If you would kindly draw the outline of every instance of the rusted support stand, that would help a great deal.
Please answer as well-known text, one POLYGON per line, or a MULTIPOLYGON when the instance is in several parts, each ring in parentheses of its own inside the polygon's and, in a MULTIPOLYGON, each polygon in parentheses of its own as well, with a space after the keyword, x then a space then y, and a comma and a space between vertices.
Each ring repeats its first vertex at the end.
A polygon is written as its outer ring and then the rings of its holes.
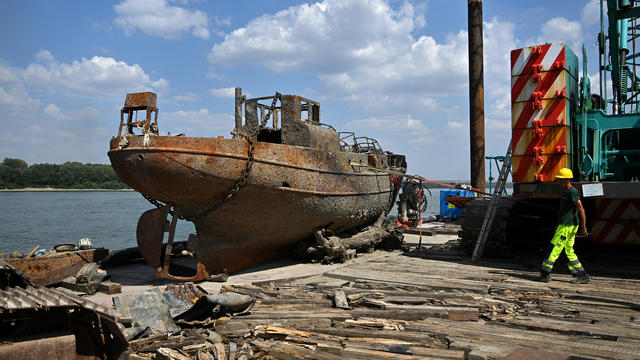
POLYGON ((172 204, 167 205, 154 209, 146 211, 139 219, 137 227, 137 238, 138 248, 146 263, 156 269, 156 277, 182 281, 199 281, 207 279, 209 275, 202 263, 198 261, 195 275, 190 277, 173 276, 169 273, 170 265, 170 261, 174 240, 177 221, 180 215, 174 207, 171 212, 172 204), (169 233, 168 240, 164 255, 164 260, 162 261, 162 252, 164 235, 165 231, 169 233), (170 213, 172 216, 171 224, 167 226, 167 217, 170 213))
POLYGON ((168 231, 169 234, 166 248, 164 256, 164 262, 162 267, 156 268, 156 278, 162 278, 180 281, 199 281, 207 279, 209 275, 204 266, 199 260, 197 263, 196 275, 192 276, 174 276, 169 273, 170 267, 170 262, 175 234, 175 231, 178 217, 177 210, 174 208, 170 225, 168 231))

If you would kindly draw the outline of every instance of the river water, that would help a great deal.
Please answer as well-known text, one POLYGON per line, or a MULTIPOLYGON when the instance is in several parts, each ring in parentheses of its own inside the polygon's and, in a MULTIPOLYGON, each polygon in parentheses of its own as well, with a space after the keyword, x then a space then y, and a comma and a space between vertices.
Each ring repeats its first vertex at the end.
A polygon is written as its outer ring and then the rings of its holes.
MULTIPOLYGON (((0 192, 0 254, 17 250, 27 253, 37 245, 46 250, 57 244, 68 243, 77 244, 79 239, 87 237, 92 239, 94 247, 103 247, 111 249, 117 249, 136 246, 136 229, 138 218, 145 211, 155 207, 138 193, 131 191, 79 191, 59 192, 0 192)), ((185 221, 178 221, 175 241, 186 240, 189 233, 196 233, 192 223, 185 221)))
MULTIPOLYGON (((27 253, 37 245, 46 250, 58 244, 69 243, 77 244, 78 240, 85 237, 91 238, 95 247, 102 247, 110 249, 117 249, 136 246, 136 227, 139 216, 145 211, 154 207, 137 192, 129 191, 70 191, 42 192, 0 192, 0 253, 6 253, 16 250, 27 253)), ((178 220, 175 241, 185 241, 190 233, 195 233, 195 228, 192 223, 178 220)), ((426 216, 439 214, 439 189, 431 189, 426 216)), ((395 207, 390 214, 397 215, 395 207)))

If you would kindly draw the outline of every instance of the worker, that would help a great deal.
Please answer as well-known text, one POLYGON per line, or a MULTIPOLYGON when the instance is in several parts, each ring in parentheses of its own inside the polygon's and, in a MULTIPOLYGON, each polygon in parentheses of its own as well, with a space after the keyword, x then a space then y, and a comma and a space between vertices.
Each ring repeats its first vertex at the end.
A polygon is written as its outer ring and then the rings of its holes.
POLYGON ((586 225, 586 217, 584 209, 580 200, 580 195, 578 190, 572 186, 571 181, 573 177, 572 171, 567 168, 561 168, 555 178, 564 191, 561 198, 559 206, 558 219, 554 236, 551 241, 553 247, 548 256, 542 263, 541 268, 540 281, 547 282, 551 281, 550 274, 555 262, 560 255, 563 249, 569 261, 568 266, 571 273, 575 278, 572 283, 584 284, 590 282, 590 277, 584 269, 575 253, 573 248, 575 240, 575 236, 579 229, 580 236, 587 236, 586 225))

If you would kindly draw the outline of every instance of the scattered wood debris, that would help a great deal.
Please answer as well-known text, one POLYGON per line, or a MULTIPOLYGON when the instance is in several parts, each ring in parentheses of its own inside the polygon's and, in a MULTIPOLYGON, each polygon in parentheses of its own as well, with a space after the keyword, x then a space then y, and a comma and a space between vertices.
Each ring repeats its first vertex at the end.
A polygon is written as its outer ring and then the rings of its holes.
POLYGON ((314 262, 330 263, 335 262, 342 263, 355 257, 357 253, 373 252, 377 249, 384 249, 389 250, 401 248, 404 244, 403 235, 403 228, 385 216, 381 215, 375 223, 354 234, 347 234, 339 236, 332 235, 330 231, 320 228, 314 230, 314 244, 307 241, 300 242, 294 252, 296 257, 301 258, 307 258, 314 262))
POLYGON ((90 262, 83 265, 75 275, 65 278, 57 286, 74 291, 78 293, 91 295, 99 291, 108 294, 117 294, 121 292, 121 286, 120 284, 109 281, 110 277, 107 271, 99 268, 98 264, 94 262, 90 262))
POLYGON ((569 355, 583 358, 634 359, 640 346, 639 297, 639 280, 594 277, 593 284, 581 285, 570 284, 570 275, 557 275, 552 283, 547 284, 534 281, 538 273, 526 271, 514 264, 493 264, 489 267, 457 261, 444 261, 402 256, 388 256, 366 262, 355 263, 313 278, 276 284, 225 286, 223 290, 251 295, 259 299, 249 315, 219 318, 215 322, 215 330, 228 342, 238 347, 248 344, 256 359, 328 359, 332 358, 405 359, 431 358, 446 359, 496 359, 508 356, 524 356, 544 353, 549 358, 565 358, 569 355))

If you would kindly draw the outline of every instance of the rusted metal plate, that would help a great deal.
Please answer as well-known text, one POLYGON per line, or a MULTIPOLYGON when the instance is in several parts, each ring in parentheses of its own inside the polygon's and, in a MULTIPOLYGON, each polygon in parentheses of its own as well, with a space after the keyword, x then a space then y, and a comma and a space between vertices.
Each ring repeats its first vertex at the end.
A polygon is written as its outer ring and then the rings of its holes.
POLYGON ((111 308, 89 301, 64 290, 42 287, 33 287, 29 286, 25 288, 14 286, 16 287, 10 287, 0 290, 0 312, 23 309, 42 309, 58 307, 79 306, 83 307, 114 319, 118 319, 120 315, 111 308))
POLYGON ((76 339, 73 333, 65 332, 67 333, 54 333, 44 334, 38 339, 27 338, 23 339, 17 339, 11 342, 0 344, 0 359, 9 360, 44 359, 59 360, 100 359, 96 356, 79 356, 76 352, 76 339))
POLYGON ((0 332, 2 339, 0 346, 0 359, 118 359, 128 347, 128 343, 122 332, 122 325, 118 324, 119 315, 114 310, 81 298, 65 291, 38 286, 24 285, 29 283, 28 279, 22 279, 22 285, 15 279, 25 276, 10 265, 0 261, 1 278, 0 285, 0 332))
POLYGON ((125 99, 124 108, 156 107, 157 94, 150 92, 141 92, 137 93, 131 93, 127 94, 125 99))
POLYGON ((98 262, 109 254, 107 249, 100 248, 94 249, 66 252, 28 258, 12 258, 6 259, 7 262, 28 276, 31 281, 35 284, 45 286, 56 284, 66 277, 73 276, 85 264, 91 262, 98 262))
POLYGON ((129 318, 143 325, 165 333, 172 333, 179 332, 180 328, 176 325, 171 316, 169 307, 167 301, 158 288, 155 288, 145 291, 117 296, 113 298, 114 306, 125 318, 129 318))
POLYGON ((143 213, 139 219, 137 226, 136 237, 140 253, 148 264, 155 268, 161 265, 162 247, 164 234, 166 226, 167 218, 170 209, 169 205, 158 208, 149 210, 143 213))

